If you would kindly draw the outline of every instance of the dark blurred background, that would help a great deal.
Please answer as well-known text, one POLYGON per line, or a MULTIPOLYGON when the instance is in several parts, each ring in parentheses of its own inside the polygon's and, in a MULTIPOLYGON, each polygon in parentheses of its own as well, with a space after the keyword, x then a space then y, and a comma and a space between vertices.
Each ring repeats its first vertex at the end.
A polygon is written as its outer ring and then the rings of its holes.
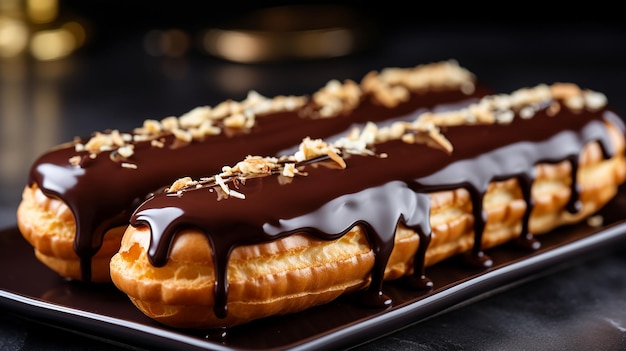
MULTIPOLYGON (((515 8, 515 20, 504 7, 484 9, 486 16, 476 16, 477 4, 422 3, 393 1, 380 2, 320 1, 311 2, 159 1, 0 0, 0 199, 0 225, 11 226, 30 165, 39 154, 56 144, 108 128, 128 129, 137 126, 145 119, 180 115, 196 106, 216 104, 226 99, 242 100, 251 89, 269 97, 280 94, 310 94, 332 79, 361 79, 368 71, 391 67, 408 67, 440 60, 454 59, 473 72, 496 92, 507 92, 524 86, 567 80, 606 93, 613 105, 624 112, 623 86, 626 79, 626 27, 621 20, 578 18, 564 12, 549 13, 546 8, 529 4, 515 8)), ((581 10, 589 17, 595 10, 590 6, 581 10)))
MULTIPOLYGON (((132 129, 146 119, 180 115, 199 105, 214 105, 226 99, 242 100, 251 89, 267 96, 311 94, 332 79, 359 79, 369 71, 390 67, 406 67, 453 58, 477 75, 478 79, 495 91, 505 93, 526 86, 566 80, 605 93, 616 110, 626 115, 626 26, 623 19, 609 19, 605 16, 622 12, 596 4, 567 4, 550 12, 545 4, 521 3, 483 6, 476 3, 453 4, 449 2, 277 2, 208 1, 0 0, 0 228, 15 226, 15 212, 33 160, 54 145, 107 128, 132 129)), ((471 350, 477 331, 482 336, 477 345, 489 350, 490 337, 499 336, 500 345, 516 346, 537 336, 552 343, 553 349, 560 349, 571 335, 581 335, 573 321, 596 321, 612 314, 611 303, 622 302, 621 295, 603 296, 611 291, 584 290, 585 277, 564 276, 563 281, 552 279, 526 289, 549 297, 553 291, 576 284, 578 291, 602 307, 598 315, 579 310, 577 300, 564 298, 535 300, 533 305, 520 305, 521 315, 504 314, 506 321, 496 319, 478 320, 469 313, 449 314, 403 334, 372 345, 369 349, 385 349, 388 341, 396 348, 412 337, 435 350, 441 340, 471 350), (537 318, 548 305, 561 311, 561 337, 537 318), (454 332, 445 326, 455 324, 454 332)), ((40 338, 49 330, 8 319, 0 321, 0 348, 13 345, 16 350, 61 349, 83 350, 84 339, 74 342, 64 336, 40 338)), ((514 290, 500 300, 487 300, 482 308, 498 308, 498 301, 526 301, 525 290, 514 290)), ((601 278, 608 274, 605 265, 591 273, 601 278)), ((93 342, 88 349, 108 349, 107 345, 93 342)), ((589 335, 583 348, 598 343, 589 335)))
MULTIPOLYGON (((499 8, 484 9, 489 16, 476 17, 477 4, 420 3, 395 1, 377 2, 316 2, 160 1, 0 0, 0 199, 0 226, 11 226, 30 165, 39 154, 56 144, 108 128, 131 129, 146 119, 180 115, 196 106, 216 104, 226 99, 242 100, 251 89, 269 97, 280 94, 310 94, 332 79, 361 79, 368 71, 391 67, 408 67, 435 61, 454 59, 473 72, 496 92, 509 92, 520 87, 558 81, 568 81, 606 93, 611 103, 620 111, 626 111, 623 86, 626 79, 626 27, 623 20, 590 17, 595 9, 591 6, 580 10, 588 17, 576 18, 560 9, 550 14, 546 8, 530 4, 510 10, 499 8)), ((611 14, 612 9, 598 6, 598 11, 611 14)))

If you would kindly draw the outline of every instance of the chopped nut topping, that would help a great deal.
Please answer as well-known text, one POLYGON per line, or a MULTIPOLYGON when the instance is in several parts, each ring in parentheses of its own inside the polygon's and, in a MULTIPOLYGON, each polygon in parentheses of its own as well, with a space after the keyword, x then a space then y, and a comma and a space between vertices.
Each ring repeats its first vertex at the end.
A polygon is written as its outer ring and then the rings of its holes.
POLYGON ((211 189, 215 189, 218 194, 218 199, 228 198, 230 196, 237 198, 244 199, 245 195, 230 188, 228 184, 254 177, 273 175, 278 175, 280 183, 288 183, 287 178, 292 178, 299 174, 301 174, 297 167, 299 162, 304 162, 320 158, 334 161, 342 168, 346 167, 345 161, 340 155, 340 150, 333 146, 328 144, 320 139, 311 139, 307 137, 302 142, 296 155, 284 156, 280 158, 272 157, 249 156, 244 159, 233 166, 224 166, 221 173, 213 176, 203 178, 198 181, 194 181, 189 177, 180 178, 173 183, 170 187, 166 189, 166 193, 175 193, 179 195, 185 190, 197 189, 202 186, 207 186, 211 189))
POLYGON ((79 166, 82 158, 80 156, 76 155, 77 156, 74 156, 69 159, 69 163, 74 166, 79 166))
POLYGON ((188 186, 193 183, 193 181, 191 177, 185 177, 177 180, 166 190, 169 192, 176 192, 188 186))
POLYGON ((416 91, 432 89, 457 88, 466 94, 470 94, 474 92, 475 88, 475 76, 467 70, 459 66, 458 62, 454 60, 450 60, 441 62, 416 66, 412 68, 385 68, 380 73, 373 71, 367 74, 364 78, 361 83, 362 88, 365 93, 371 94, 375 101, 387 107, 395 107, 400 103, 409 99, 411 91, 416 91))
MULTIPOLYGON (((346 114, 358 107, 366 93, 383 106, 393 107, 410 98, 412 92, 456 88, 469 95, 475 88, 475 78, 473 74, 459 66, 455 60, 443 62, 416 66, 412 68, 386 68, 379 72, 373 71, 368 73, 359 84, 349 79, 342 82, 333 79, 309 98, 304 96, 279 96, 269 99, 251 90, 243 101, 226 100, 214 106, 199 106, 178 117, 170 116, 160 120, 148 119, 131 134, 118 131, 97 132, 86 142, 76 139, 74 148, 77 153, 88 152, 88 157, 77 155, 69 159, 70 164, 83 167, 86 160, 96 158, 100 153, 110 151, 109 158, 124 168, 138 168, 132 161, 135 151, 135 143, 149 142, 152 147, 183 147, 188 144, 226 131, 251 129, 259 115, 275 112, 301 110, 313 117, 330 118, 346 114), (167 136, 175 136, 171 145, 166 145, 167 136)), ((606 96, 600 93, 581 89, 572 83, 556 83, 552 85, 541 84, 530 88, 522 88, 511 93, 487 96, 465 108, 454 111, 421 114, 414 122, 395 122, 388 126, 380 127, 373 123, 367 123, 360 131, 357 127, 344 137, 331 144, 319 139, 304 138, 296 154, 286 158, 250 156, 232 167, 224 167, 221 174, 198 182, 187 180, 174 182, 169 192, 179 192, 192 186, 219 185, 217 193, 224 197, 230 196, 244 198, 243 194, 234 191, 228 187, 228 182, 249 177, 277 174, 285 181, 303 173, 298 171, 298 163, 316 159, 331 160, 341 168, 346 168, 343 154, 375 155, 372 145, 389 140, 401 140, 407 143, 419 143, 442 149, 448 153, 453 152, 453 146, 441 131, 440 127, 481 123, 510 124, 517 115, 521 118, 532 118, 538 110, 547 106, 548 115, 556 115, 564 107, 577 111, 583 109, 598 110, 607 104, 606 96)))
POLYGON ((557 83, 551 86, 541 84, 534 87, 518 89, 510 94, 503 94, 487 96, 463 109, 449 112, 435 113, 425 113, 419 117, 419 123, 428 123, 438 126, 448 126, 479 123, 511 123, 516 114, 521 118, 532 118, 540 107, 549 104, 546 113, 552 116, 559 112, 562 104, 574 111, 585 109, 596 110, 605 106, 607 102, 606 96, 600 93, 589 91, 584 91, 573 84, 557 83))
POLYGON ((337 153, 339 150, 333 150, 333 147, 329 145, 321 139, 313 139, 306 137, 302 142, 299 147, 299 151, 294 154, 296 161, 300 162, 312 159, 321 156, 325 156, 332 152, 337 153))
POLYGON ((287 177, 293 178, 298 171, 296 167, 295 168, 295 163, 286 163, 284 166, 282 173, 282 176, 287 177))
POLYGON ((546 111, 547 115, 551 116, 555 116, 556 115, 560 112, 561 108, 561 104, 558 102, 553 102, 547 109, 546 111))
POLYGON ((159 148, 162 148, 166 145, 160 140, 158 140, 154 139, 156 140, 151 140, 151 146, 159 148))
POLYGON ((568 97, 564 99, 564 102, 567 107, 573 110, 582 110, 585 106, 585 101, 582 95, 576 95, 574 96, 568 97))
POLYGON ((134 145, 130 144, 126 144, 128 145, 124 145, 118 148, 117 152, 123 157, 126 158, 128 158, 132 156, 134 152, 134 145))
POLYGON ((141 133, 150 135, 159 133, 162 131, 162 127, 160 122, 155 120, 149 119, 148 119, 144 121, 143 127, 143 131, 139 133, 141 133))
POLYGON ((179 125, 178 120, 175 116, 171 116, 165 118, 161 120, 161 126, 163 130, 167 131, 171 131, 179 128, 179 125))
MULTIPOLYGON (((211 177, 207 177, 195 182, 187 177, 177 180, 166 192, 171 193, 182 194, 184 190, 195 189, 205 186, 218 194, 218 199, 233 197, 245 200, 244 194, 229 187, 229 182, 234 184, 247 178, 262 176, 276 175, 280 184, 287 184, 297 175, 307 176, 297 168, 306 162, 333 161, 342 169, 348 167, 342 155, 347 154, 356 154, 366 156, 375 155, 373 148, 374 144, 391 140, 401 140, 409 144, 418 143, 441 149, 449 154, 453 152, 453 146, 441 131, 440 127, 457 125, 483 123, 511 123, 517 114, 521 118, 532 118, 543 105, 550 116, 560 111, 562 101, 567 107, 579 109, 584 107, 596 109, 606 104, 606 98, 601 94, 581 90, 571 85, 559 85, 555 86, 539 85, 535 87, 519 89, 508 95, 504 94, 488 96, 463 109, 447 112, 435 113, 429 112, 421 114, 413 121, 397 121, 388 126, 379 128, 374 122, 366 123, 362 129, 354 128, 344 137, 330 144, 321 139, 304 138, 294 155, 279 157, 270 157, 250 156, 231 167, 224 166, 221 173, 211 177)), ((327 86, 328 90, 338 89, 335 82, 327 86)), ((388 157, 381 153, 380 158, 388 157)))
POLYGON ((576 85, 571 83, 554 83, 550 88, 550 92, 555 99, 566 99, 570 97, 576 96, 580 96, 581 92, 580 88, 576 85))
POLYGON ((201 106, 195 108, 179 117, 179 121, 182 128, 191 128, 200 126, 203 123, 211 119, 211 106, 201 106))
POLYGON ((356 108, 360 104, 362 93, 358 84, 351 80, 346 80, 343 84, 336 80, 331 80, 321 89, 314 93, 312 100, 317 106, 317 112, 320 118, 326 118, 335 117, 348 112, 356 108))
POLYGON ((215 179, 215 183, 220 186, 220 187, 226 195, 228 195, 230 191, 230 190, 220 175, 217 175, 213 178, 215 179))
POLYGON ((178 140, 185 142, 190 142, 193 140, 192 133, 186 130, 177 127, 171 130, 178 140))
POLYGON ((597 110, 603 108, 607 103, 608 98, 604 94, 597 92, 586 90, 584 93, 585 102, 585 106, 592 110, 597 110))
MULTIPOLYGON (((175 135, 175 144, 171 147, 179 147, 182 142, 184 144, 203 139, 207 136, 218 135, 223 131, 215 122, 220 120, 224 127, 239 129, 248 129, 254 126, 257 114, 294 110, 303 106, 308 98, 301 96, 278 96, 272 99, 264 97, 254 91, 250 91, 246 99, 240 102, 229 100, 223 102, 212 108, 208 106, 197 107, 179 117, 171 116, 164 118, 160 121, 153 119, 144 120, 142 127, 134 129, 133 134, 124 133, 114 130, 107 133, 97 132, 85 143, 76 139, 74 148, 76 152, 88 151, 91 158, 95 158, 100 152, 111 151, 110 159, 116 162, 131 158, 134 153, 134 143, 149 141, 152 147, 164 148, 165 135, 175 135)), ((69 162, 74 165, 80 165, 80 155, 78 159, 71 158, 69 162)), ((132 169, 138 166, 133 164, 132 169)), ((122 167, 129 168, 128 164, 122 167)))
POLYGON ((233 197, 241 199, 245 199, 245 195, 235 190, 230 189, 228 195, 233 197))

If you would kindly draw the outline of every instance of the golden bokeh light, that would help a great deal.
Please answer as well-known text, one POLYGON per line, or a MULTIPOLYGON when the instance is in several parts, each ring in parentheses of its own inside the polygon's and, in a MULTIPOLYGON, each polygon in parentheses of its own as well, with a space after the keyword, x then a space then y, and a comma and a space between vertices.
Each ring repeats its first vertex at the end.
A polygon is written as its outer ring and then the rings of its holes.
POLYGON ((375 38, 375 30, 361 13, 351 8, 337 5, 290 5, 265 8, 242 17, 220 27, 207 29, 202 38, 202 49, 208 54, 228 60, 241 63, 249 63, 301 59, 307 60, 331 58, 344 56, 366 48, 375 38))
POLYGON ((53 21, 57 18, 58 14, 59 7, 58 0, 26 0, 26 9, 28 18, 32 23, 39 24, 49 23, 53 21))
POLYGON ((24 51, 28 44, 29 36, 28 29, 25 23, 16 19, 6 16, 0 15, 0 58, 11 58, 19 55, 24 51))
POLYGON ((61 59, 68 56, 84 45, 88 39, 84 24, 77 19, 62 15, 59 0, 0 0, 0 59, 10 59, 28 54, 37 60, 46 61, 61 59))
POLYGON ((64 23, 60 28, 66 30, 71 33, 74 38, 76 49, 84 45, 87 39, 87 34, 84 26, 80 23, 76 21, 71 21, 64 23))
POLYGON ((76 43, 72 33, 65 29, 56 29, 52 30, 40 31, 33 34, 30 44, 30 49, 31 53, 36 59, 44 61, 54 60, 68 56, 76 48, 76 43))

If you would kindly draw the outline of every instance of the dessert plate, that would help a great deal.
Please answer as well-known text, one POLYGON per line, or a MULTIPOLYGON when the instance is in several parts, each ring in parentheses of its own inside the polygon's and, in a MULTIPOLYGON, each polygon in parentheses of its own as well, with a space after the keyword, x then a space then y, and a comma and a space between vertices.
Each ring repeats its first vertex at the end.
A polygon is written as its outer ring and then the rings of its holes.
POLYGON ((539 250, 531 252, 509 244, 485 251, 494 261, 494 266, 488 269, 467 268, 457 257, 428 268, 427 273, 434 283, 434 289, 427 291, 412 291, 395 282, 385 283, 384 293, 393 298, 394 305, 385 310, 364 308, 351 300, 354 295, 347 295, 331 303, 296 314, 268 318, 223 331, 200 331, 178 330, 163 326, 146 317, 133 306, 126 296, 110 284, 87 284, 64 280, 35 259, 32 248, 21 236, 16 228, 0 229, 0 306, 41 322, 93 336, 140 347, 154 347, 192 350, 259 351, 288 349, 292 350, 335 349, 351 347, 395 331, 452 308, 460 306, 499 290, 537 276, 539 272, 576 261, 582 253, 589 253, 626 239, 626 223, 622 209, 626 208, 626 187, 622 187, 617 196, 594 219, 602 219, 602 223, 593 225, 587 222, 562 228, 538 237, 543 246, 539 250))

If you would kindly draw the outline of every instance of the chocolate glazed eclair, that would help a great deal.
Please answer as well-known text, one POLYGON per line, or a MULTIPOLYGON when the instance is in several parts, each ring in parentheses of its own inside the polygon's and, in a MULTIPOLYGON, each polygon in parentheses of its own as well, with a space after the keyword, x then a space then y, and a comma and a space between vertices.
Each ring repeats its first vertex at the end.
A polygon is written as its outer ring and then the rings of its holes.
POLYGON ((183 177, 138 206, 124 235, 120 250, 111 260, 111 280, 146 315, 166 325, 181 328, 219 328, 232 326, 269 316, 292 313, 331 301, 344 293, 355 293, 364 304, 384 308, 394 302, 382 292, 384 281, 403 278, 410 288, 431 289, 427 267, 455 255, 464 254, 469 264, 487 267, 493 263, 483 250, 513 240, 531 249, 540 247, 539 234, 590 217, 613 197, 626 176, 624 153, 624 127, 620 118, 606 106, 605 95, 570 84, 559 83, 520 89, 510 94, 486 96, 476 103, 454 111, 421 114, 414 121, 397 121, 388 125, 370 123, 330 142, 305 137, 296 152, 278 157, 250 156, 216 174, 200 178, 183 177))
POLYGON ((233 163, 250 154, 272 155, 282 149, 296 144, 304 137, 323 137, 341 132, 354 123, 400 117, 427 110, 447 108, 474 101, 485 94, 485 89, 477 85, 473 74, 453 61, 445 61, 408 68, 389 68, 368 73, 359 84, 350 80, 342 82, 334 80, 310 96, 280 96, 266 98, 252 91, 244 101, 225 101, 213 107, 203 105, 179 117, 168 117, 161 120, 146 120, 142 127, 129 132, 114 130, 98 132, 87 138, 80 138, 47 152, 34 162, 17 212, 18 224, 22 234, 33 245, 37 258, 63 277, 83 281, 110 282, 109 259, 119 248, 122 234, 134 209, 153 192, 181 176, 198 177, 218 171, 224 165, 233 163))

